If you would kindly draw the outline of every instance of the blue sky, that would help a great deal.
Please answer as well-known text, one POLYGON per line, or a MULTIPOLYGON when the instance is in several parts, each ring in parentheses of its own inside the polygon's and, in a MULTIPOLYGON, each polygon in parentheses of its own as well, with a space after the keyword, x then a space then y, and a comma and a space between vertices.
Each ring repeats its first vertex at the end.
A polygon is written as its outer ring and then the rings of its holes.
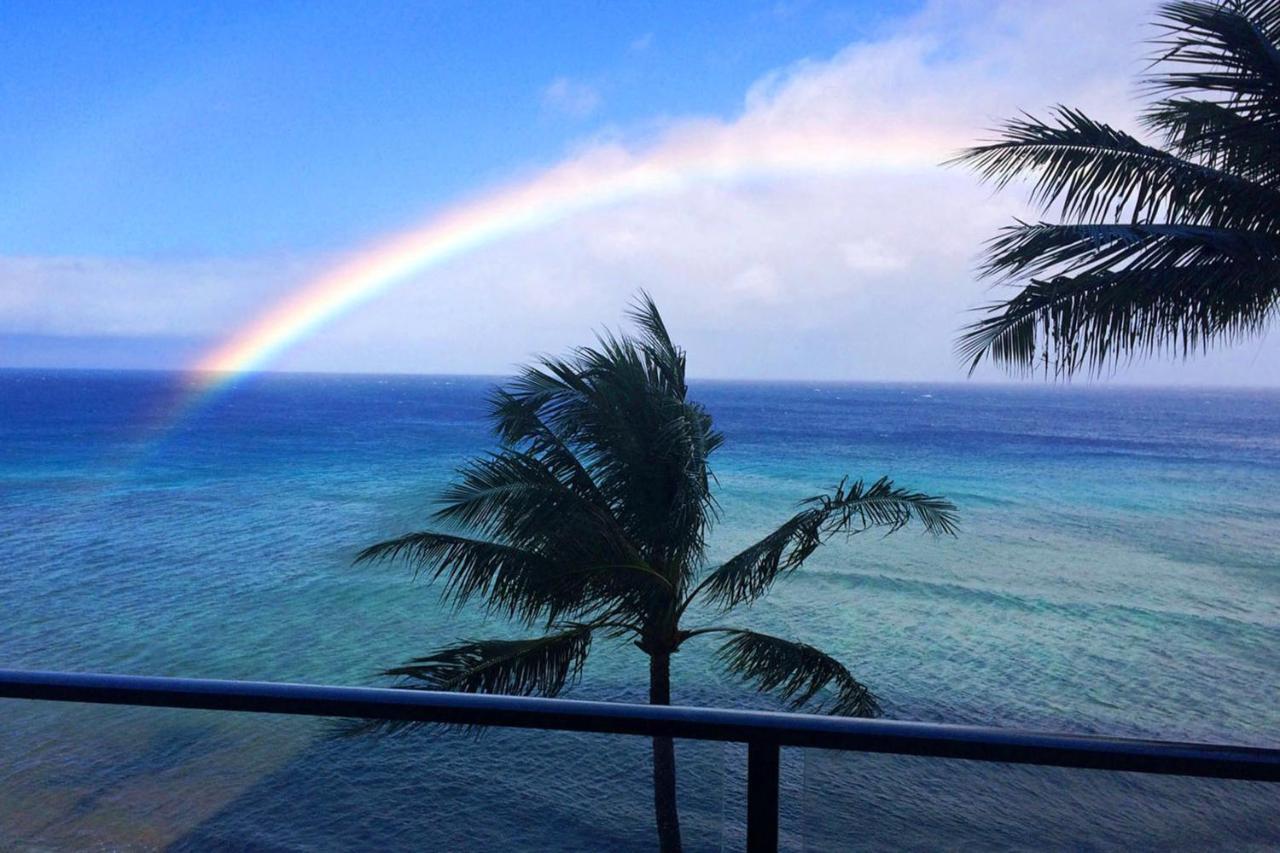
POLYGON ((830 54, 912 7, 879 8, 873 3, 427 3, 84 3, 7 4, 0 13, 0 84, 6 112, 0 143, 0 177, 10 196, 0 215, 0 250, 21 255, 180 256, 322 249, 368 239, 511 172, 550 162, 579 136, 612 128, 639 131, 668 115, 727 115, 739 108, 744 90, 762 74, 807 56, 830 54))
MULTIPOLYGON (((561 350, 611 322, 642 286, 657 296, 700 376, 963 381, 950 347, 970 308, 990 298, 973 273, 980 243, 1014 215, 1029 215, 1017 189, 995 196, 965 172, 940 168, 941 160, 1017 110, 1067 103, 1128 128, 1140 104, 1134 86, 1153 5, 1148 0, 859 2, 784 1, 731 3, 11 3, 0 8, 0 176, 7 200, 0 210, 0 366, 184 368, 279 300, 349 256, 482 192, 536 177, 543 170, 612 158, 640 164, 686 143, 757 146, 779 134, 837 135, 872 150, 925 152, 910 169, 869 164, 852 174, 706 188, 597 211, 489 246, 416 278, 319 330, 267 366, 273 370, 504 373, 532 352, 561 350)), ((1277 347, 1263 340, 1181 366, 1158 362, 1123 371, 1119 379, 1142 383, 1272 384, 1277 347)))

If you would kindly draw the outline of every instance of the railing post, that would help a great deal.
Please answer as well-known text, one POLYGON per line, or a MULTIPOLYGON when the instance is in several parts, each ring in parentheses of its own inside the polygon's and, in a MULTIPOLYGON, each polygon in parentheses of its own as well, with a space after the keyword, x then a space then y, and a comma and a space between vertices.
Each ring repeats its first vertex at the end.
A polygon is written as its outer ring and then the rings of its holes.
POLYGON ((751 740, 748 745, 747 800, 747 853, 775 853, 778 849, 778 826, 780 747, 776 741, 762 740, 751 740))

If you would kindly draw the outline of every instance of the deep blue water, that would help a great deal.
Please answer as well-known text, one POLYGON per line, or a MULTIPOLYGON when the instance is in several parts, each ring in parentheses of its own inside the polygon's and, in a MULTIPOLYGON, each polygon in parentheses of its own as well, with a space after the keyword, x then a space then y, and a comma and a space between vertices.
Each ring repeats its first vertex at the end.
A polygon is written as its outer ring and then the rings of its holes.
MULTIPOLYGON (((849 475, 893 479, 955 500, 963 518, 959 539, 934 541, 912 531, 834 542, 736 622, 819 645, 845 661, 882 696, 891 717, 1280 746, 1280 396, 1276 392, 702 382, 693 387, 728 438, 715 461, 724 518, 713 539, 714 556, 727 556, 787 517, 795 502, 849 475)), ((455 638, 509 633, 507 625, 440 608, 432 591, 395 566, 351 567, 360 546, 418 526, 455 465, 492 445, 482 417, 488 378, 264 376, 242 384, 170 428, 157 421, 179 391, 179 379, 161 373, 0 372, 0 666, 370 684, 377 670, 455 638)), ((652 836, 646 743, 618 738, 521 732, 344 740, 313 720, 6 702, 0 736, 0 846, 37 848, 444 849, 650 849, 652 836)), ((1280 846, 1276 791, 1256 785, 794 751, 784 755, 783 843, 792 849, 1266 847, 1280 846)), ((682 818, 691 850, 740 847, 745 752, 734 746, 681 745, 682 818)), ((709 646, 688 645, 675 660, 676 702, 772 708, 716 671, 709 646)), ((575 697, 641 699, 644 659, 626 645, 599 648, 575 697)))

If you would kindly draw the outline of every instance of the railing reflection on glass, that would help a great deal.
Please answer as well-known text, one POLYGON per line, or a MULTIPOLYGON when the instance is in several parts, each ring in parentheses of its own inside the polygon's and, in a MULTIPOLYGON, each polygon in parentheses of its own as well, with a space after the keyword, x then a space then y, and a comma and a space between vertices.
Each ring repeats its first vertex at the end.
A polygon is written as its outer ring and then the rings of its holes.
POLYGON ((778 844, 779 756, 781 747, 801 747, 1076 768, 1257 781, 1280 782, 1280 749, 1039 733, 997 728, 720 709, 316 685, 34 671, 0 670, 0 698, 443 723, 649 736, 748 744, 747 843, 748 851, 774 851, 778 844))

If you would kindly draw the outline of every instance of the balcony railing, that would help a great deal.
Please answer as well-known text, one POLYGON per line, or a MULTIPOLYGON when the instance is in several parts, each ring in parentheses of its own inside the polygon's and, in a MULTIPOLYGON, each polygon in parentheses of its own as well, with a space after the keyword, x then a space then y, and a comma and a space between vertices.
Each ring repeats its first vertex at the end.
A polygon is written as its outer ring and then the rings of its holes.
POLYGON ((53 672, 0 670, 0 698, 479 725, 745 743, 748 747, 747 792, 747 845, 749 852, 777 850, 780 749, 785 746, 1075 768, 1271 782, 1280 782, 1280 749, 1027 732, 1000 728, 845 718, 769 712, 501 696, 316 685, 53 672))

